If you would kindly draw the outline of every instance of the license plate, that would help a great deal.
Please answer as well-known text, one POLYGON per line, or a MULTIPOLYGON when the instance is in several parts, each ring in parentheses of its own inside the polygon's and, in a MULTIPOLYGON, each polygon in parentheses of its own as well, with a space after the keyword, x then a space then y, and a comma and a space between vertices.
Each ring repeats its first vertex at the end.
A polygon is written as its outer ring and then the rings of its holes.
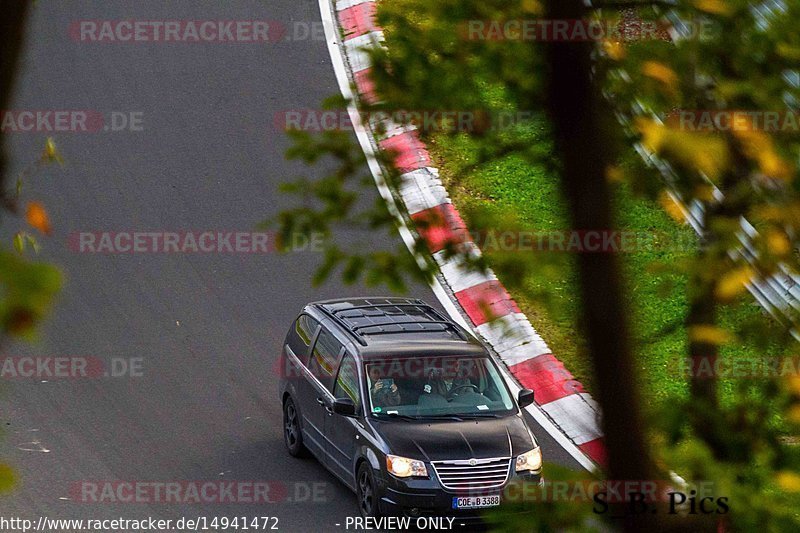
POLYGON ((500 495, 492 495, 489 496, 453 497, 452 506, 453 509, 472 509, 499 506, 500 504, 500 495))

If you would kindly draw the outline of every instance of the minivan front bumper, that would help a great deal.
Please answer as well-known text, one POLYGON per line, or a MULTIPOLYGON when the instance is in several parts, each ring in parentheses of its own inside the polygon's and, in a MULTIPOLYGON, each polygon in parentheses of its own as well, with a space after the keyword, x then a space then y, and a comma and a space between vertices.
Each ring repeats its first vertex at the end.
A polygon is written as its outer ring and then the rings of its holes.
POLYGON ((481 513, 498 507, 475 509, 453 509, 453 499, 459 496, 500 495, 500 507, 517 499, 512 497, 519 492, 505 490, 509 485, 515 482, 538 484, 542 481, 541 472, 533 473, 512 474, 502 487, 463 494, 443 488, 434 474, 426 479, 401 479, 383 471, 376 479, 380 496, 380 510, 383 515, 392 516, 449 516, 469 522, 479 520, 481 513))

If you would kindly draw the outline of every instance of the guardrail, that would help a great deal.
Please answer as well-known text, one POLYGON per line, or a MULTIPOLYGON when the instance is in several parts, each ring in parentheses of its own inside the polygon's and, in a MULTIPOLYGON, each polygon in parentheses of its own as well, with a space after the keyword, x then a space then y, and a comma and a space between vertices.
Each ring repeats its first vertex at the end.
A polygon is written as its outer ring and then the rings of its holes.
MULTIPOLYGON (((782 262, 779 266, 780 273, 754 279, 747 285, 747 289, 764 309, 779 322, 788 328, 794 338, 800 342, 800 332, 795 326, 800 320, 800 277, 782 262)), ((681 209, 688 223, 698 235, 702 234, 704 226, 704 206, 702 202, 695 200, 687 204, 672 185, 677 177, 668 163, 659 158, 639 142, 634 147, 646 164, 657 169, 668 186, 670 196, 681 209)), ((753 245, 753 240, 757 237, 758 233, 751 223, 741 217, 740 224, 742 228, 737 237, 742 246, 728 253, 735 259, 743 259, 758 272, 757 264, 758 254, 753 245)), ((629 119, 621 113, 617 113, 618 120, 630 132, 632 130, 629 119)), ((723 196, 722 192, 709 182, 714 189, 714 198, 720 200, 723 196)), ((661 120, 654 116, 654 120, 661 120)), ((640 106, 639 111, 644 110, 640 106)))
MULTIPOLYGON (((780 273, 755 279, 746 285, 748 290, 762 308, 788 329, 794 338, 800 342, 800 332, 795 325, 800 323, 800 275, 794 272, 785 264, 779 264, 780 273)), ((657 169, 668 186, 670 196, 682 210, 687 221, 698 235, 702 235, 704 224, 704 204, 696 200, 687 204, 672 185, 676 180, 676 176, 669 164, 659 158, 639 142, 634 147, 647 165, 657 169)), ((742 258, 751 266, 756 267, 758 254, 753 245, 753 240, 758 234, 755 228, 743 217, 740 222, 743 230, 737 235, 742 246, 729 252, 732 258, 742 258)), ((786 8, 782 0, 767 0, 753 5, 753 13, 765 28, 768 24, 768 15, 781 13, 786 8)), ((665 16, 673 25, 671 36, 674 41, 682 38, 684 32, 690 31, 683 21, 674 12, 666 11, 665 16)), ((637 101, 632 108, 632 115, 650 114, 654 120, 661 122, 660 118, 648 110, 637 101)), ((632 134, 633 129, 627 116, 616 111, 618 121, 632 134)), ((709 181, 714 190, 714 198, 720 200, 724 195, 709 181)), ((603 95, 613 104, 612 96, 607 93, 603 95)))

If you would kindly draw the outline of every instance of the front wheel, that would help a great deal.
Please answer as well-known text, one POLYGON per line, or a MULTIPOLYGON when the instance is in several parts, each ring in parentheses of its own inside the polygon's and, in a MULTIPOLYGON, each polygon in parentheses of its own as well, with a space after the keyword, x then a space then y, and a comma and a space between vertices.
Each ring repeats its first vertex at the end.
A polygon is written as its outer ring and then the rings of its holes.
POLYGON ((368 463, 364 462, 360 466, 357 473, 357 496, 360 512, 363 517, 380 517, 380 512, 378 507, 378 501, 372 469, 368 463))
POLYGON ((289 454, 294 457, 303 457, 307 455, 307 451, 303 443, 302 435, 299 422, 299 414, 295 405, 291 397, 289 397, 284 404, 283 414, 284 430, 284 440, 289 454))

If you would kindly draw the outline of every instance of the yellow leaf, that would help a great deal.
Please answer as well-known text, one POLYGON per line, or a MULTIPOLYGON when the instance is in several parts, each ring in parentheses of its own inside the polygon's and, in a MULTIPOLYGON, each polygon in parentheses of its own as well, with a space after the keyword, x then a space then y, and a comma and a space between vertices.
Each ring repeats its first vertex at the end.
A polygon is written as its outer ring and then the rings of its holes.
POLYGON ((0 463, 0 493, 7 492, 12 489, 16 482, 16 477, 13 470, 8 465, 0 463))
POLYGON ((798 396, 800 396, 800 376, 795 375, 788 378, 788 390, 798 396))
POLYGON ((776 480, 779 487, 788 492, 800 492, 800 475, 794 472, 788 471, 782 471, 777 473, 776 480))
POLYGON ((773 150, 768 150, 760 153, 757 159, 761 171, 767 176, 788 181, 792 179, 793 173, 790 165, 786 162, 773 150))
POLYGON ((642 143, 650 150, 654 152, 658 152, 663 144, 666 133, 666 129, 664 126, 649 118, 641 117, 637 117, 635 120, 635 128, 642 136, 642 143))
POLYGON ((637 117, 634 124, 636 129, 642 136, 642 143, 645 147, 671 162, 694 169, 714 181, 719 177, 728 164, 729 157, 725 141, 720 138, 714 136, 667 127, 651 119, 644 117, 637 117))
POLYGON ((54 140, 52 137, 48 137, 45 144, 45 148, 43 153, 42 158, 45 162, 54 162, 63 163, 63 159, 58 151, 54 140))
POLYGON ((769 135, 761 131, 756 130, 749 119, 742 118, 739 125, 733 129, 733 132, 740 141, 746 155, 757 163, 762 173, 770 177, 790 181, 793 177, 793 171, 790 165, 779 156, 769 135))
POLYGON ((682 223, 686 223, 686 217, 684 211, 671 194, 664 190, 660 194, 658 199, 659 203, 666 213, 677 222, 682 223))
POLYGON ((756 205, 753 210, 756 217, 765 221, 779 222, 783 221, 786 213, 782 207, 770 205, 756 205))
POLYGON ((608 57, 615 61, 620 61, 625 57, 626 53, 625 48, 622 43, 618 41, 613 41, 607 39, 603 41, 603 48, 608 57))
POLYGON ((531 14, 542 14, 544 11, 543 7, 540 1, 536 0, 523 0, 521 6, 523 12, 531 14))
POLYGON ((786 417, 789 422, 796 424, 800 424, 800 405, 793 405, 789 410, 786 417))
POLYGON ((776 46, 776 52, 781 56, 789 60, 794 61, 800 61, 800 48, 791 45, 787 43, 778 43, 776 46))
POLYGON ((646 61, 642 67, 642 74, 659 81, 672 90, 674 90, 678 82, 678 76, 672 69, 665 64, 653 61, 646 61))
POLYGON ((730 300, 743 293, 746 289, 746 284, 750 282, 754 275, 753 269, 747 265, 742 267, 728 272, 716 283, 715 294, 718 299, 725 301, 730 300))
POLYGON ((709 202, 714 199, 714 187, 709 184, 703 184, 695 187, 694 193, 696 198, 703 201, 709 202))
POLYGON ((620 183, 625 180, 625 174, 622 169, 615 165, 611 165, 606 168, 606 178, 609 182, 620 183))
POLYGON ((696 326, 692 326, 689 330, 689 338, 691 342, 703 343, 707 344, 718 345, 726 344, 732 341, 733 339, 732 335, 727 331, 717 326, 709 325, 698 325, 696 326))
POLYGON ((38 202, 30 202, 27 207, 26 214, 26 219, 28 224, 47 235, 51 234, 52 230, 47 212, 42 204, 38 202))
POLYGON ((779 257, 786 256, 791 252, 791 244, 787 236, 783 232, 773 229, 766 231, 765 238, 767 248, 771 253, 779 257))
POLYGON ((694 5, 699 10, 718 15, 728 15, 731 11, 729 7, 724 0, 694 0, 694 5))

